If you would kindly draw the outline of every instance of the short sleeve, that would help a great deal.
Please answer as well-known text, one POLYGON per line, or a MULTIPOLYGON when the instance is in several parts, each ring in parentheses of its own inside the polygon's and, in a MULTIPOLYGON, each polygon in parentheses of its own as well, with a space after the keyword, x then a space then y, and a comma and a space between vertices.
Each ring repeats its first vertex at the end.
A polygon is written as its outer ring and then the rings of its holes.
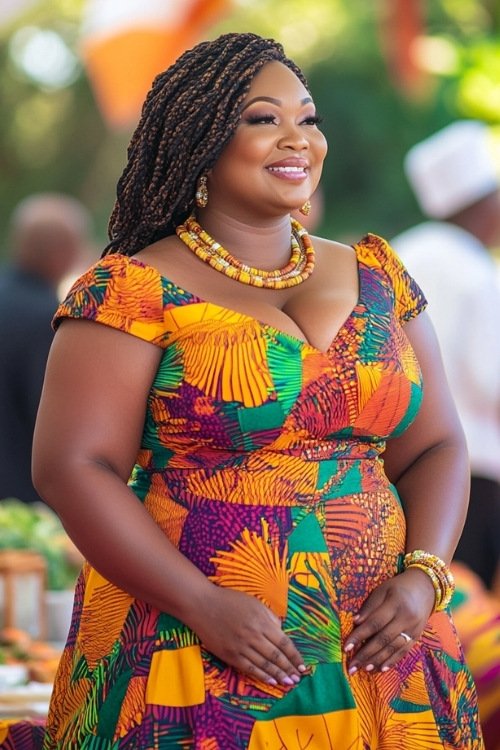
POLYGON ((104 257, 81 276, 72 286, 68 294, 57 309, 52 324, 56 331, 63 318, 88 319, 123 331, 160 346, 164 345, 165 331, 163 312, 163 288, 161 276, 155 269, 131 258, 120 254, 115 253, 104 257))
POLYGON ((399 321, 403 324, 414 318, 427 307, 427 301, 420 287, 408 272, 397 254, 384 239, 373 234, 366 234, 357 246, 359 256, 367 266, 380 269, 384 272, 389 286, 393 293, 395 314, 399 321))

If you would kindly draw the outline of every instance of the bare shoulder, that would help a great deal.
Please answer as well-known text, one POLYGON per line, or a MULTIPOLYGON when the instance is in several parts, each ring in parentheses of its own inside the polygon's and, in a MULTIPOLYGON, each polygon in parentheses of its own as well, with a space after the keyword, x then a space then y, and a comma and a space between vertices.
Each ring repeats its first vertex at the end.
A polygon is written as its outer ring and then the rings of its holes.
POLYGON ((315 252, 315 270, 302 291, 299 286, 296 292, 301 297, 306 290, 316 296, 329 296, 333 295, 337 298, 346 298, 347 307, 353 307, 358 293, 358 263, 355 248, 345 243, 317 236, 310 236, 315 252))
POLYGON ((316 251, 321 254, 326 254, 333 257, 342 256, 348 257, 355 255, 354 245, 344 243, 339 241, 317 236, 311 236, 311 240, 316 251))
POLYGON ((170 260, 175 254, 179 247, 179 240, 175 234, 162 239, 152 244, 145 247, 137 252, 133 257, 143 263, 154 266, 164 258, 167 252, 170 260))
POLYGON ((343 267, 347 269, 356 266, 356 252, 354 246, 344 243, 322 237, 312 236, 311 240, 315 249, 317 266, 320 268, 326 268, 334 266, 338 269, 343 267))

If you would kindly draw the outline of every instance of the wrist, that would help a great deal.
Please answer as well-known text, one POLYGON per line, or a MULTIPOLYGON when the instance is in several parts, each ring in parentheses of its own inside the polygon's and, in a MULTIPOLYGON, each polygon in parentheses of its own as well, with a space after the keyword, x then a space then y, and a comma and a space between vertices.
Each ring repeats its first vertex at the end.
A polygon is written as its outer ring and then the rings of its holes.
POLYGON ((201 621, 210 619, 214 594, 218 592, 218 587, 204 576, 184 589, 182 597, 178 603, 176 617, 180 620, 192 630, 196 633, 201 621))
POLYGON ((433 555, 422 550, 415 550, 406 554, 403 563, 404 570, 416 569, 420 570, 427 575, 434 588, 435 598, 434 611, 439 611, 446 608, 450 604, 454 591, 455 586, 453 576, 450 570, 444 561, 436 555, 433 555))
POLYGON ((436 604, 436 593, 434 585, 429 576, 421 569, 414 567, 409 568, 405 569, 401 575, 404 575, 407 580, 409 580, 413 590, 417 589, 420 593, 424 602, 421 606, 421 610, 422 614, 427 613, 427 617, 434 613, 436 604))

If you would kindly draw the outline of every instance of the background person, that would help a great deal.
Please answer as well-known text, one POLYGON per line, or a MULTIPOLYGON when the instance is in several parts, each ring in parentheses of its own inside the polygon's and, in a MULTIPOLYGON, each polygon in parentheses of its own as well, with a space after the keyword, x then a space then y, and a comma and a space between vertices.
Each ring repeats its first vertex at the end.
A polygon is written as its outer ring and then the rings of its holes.
POLYGON ((0 499, 15 498, 27 503, 41 501, 31 482, 31 456, 33 433, 48 353, 53 337, 51 321, 59 303, 58 288, 61 282, 77 269, 79 274, 88 263, 91 237, 91 219, 88 211, 78 200, 66 195, 51 193, 30 195, 18 205, 11 219, 8 258, 0 273, 0 499))
POLYGON ((500 532, 500 321, 500 288, 498 267, 489 250, 500 244, 500 212, 499 173, 488 128, 481 122, 464 120, 455 122, 412 148, 405 161, 406 174, 422 210, 429 219, 394 238, 391 243, 424 291, 429 303, 429 312, 438 336, 448 380, 467 439, 471 471, 471 492, 466 524, 454 556, 475 571, 489 589, 494 588, 499 592, 500 532))
POLYGON ((447 566, 462 528, 468 493, 465 441, 448 390, 423 295, 384 240, 369 234, 354 247, 309 235, 289 214, 306 204, 318 185, 327 147, 304 76, 276 42, 250 34, 230 34, 192 48, 154 82, 132 141, 109 226, 110 242, 101 260, 78 280, 58 311, 34 441, 34 479, 43 499, 55 509, 87 560, 78 583, 73 620, 53 691, 45 749, 89 745, 155 748, 184 746, 228 750, 269 746, 327 748, 426 746, 482 750, 475 691, 446 608, 453 588, 447 566))

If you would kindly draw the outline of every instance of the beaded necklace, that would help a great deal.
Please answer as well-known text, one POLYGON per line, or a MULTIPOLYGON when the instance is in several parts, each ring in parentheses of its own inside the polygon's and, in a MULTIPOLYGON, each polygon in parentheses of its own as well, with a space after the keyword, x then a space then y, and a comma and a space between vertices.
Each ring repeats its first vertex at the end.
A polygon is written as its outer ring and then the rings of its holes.
POLYGON ((314 268, 315 259, 313 246, 307 232, 295 219, 291 219, 291 244, 292 252, 290 260, 284 268, 272 271, 259 270, 240 262, 204 231, 192 214, 185 223, 176 227, 176 232, 180 239, 202 260, 218 271, 242 283, 259 287, 274 289, 288 288, 299 284, 310 276, 314 268))

